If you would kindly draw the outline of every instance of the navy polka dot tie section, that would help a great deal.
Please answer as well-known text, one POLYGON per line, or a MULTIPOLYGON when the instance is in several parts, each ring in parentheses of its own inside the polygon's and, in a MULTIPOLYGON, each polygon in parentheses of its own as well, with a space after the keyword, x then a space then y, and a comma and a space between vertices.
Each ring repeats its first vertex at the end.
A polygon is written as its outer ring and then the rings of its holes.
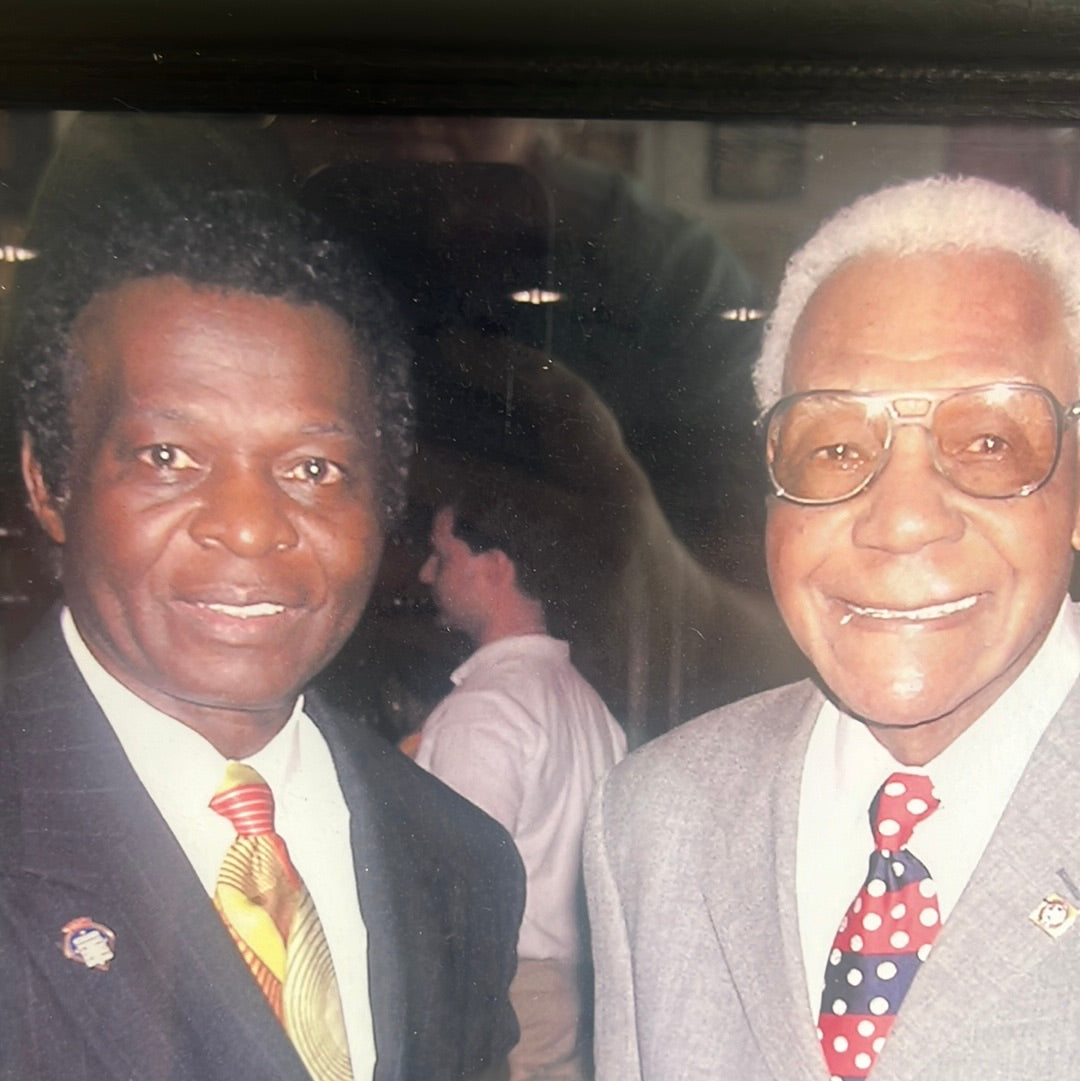
POLYGON ((888 1036, 901 1003, 920 965, 929 955, 941 921, 935 886, 926 867, 905 848, 916 826, 940 806, 927 776, 897 772, 889 777, 874 796, 869 812, 875 847, 870 857, 867 879, 842 920, 827 964, 819 1020, 819 1035, 832 1081, 853 1081, 867 1077, 888 1036))

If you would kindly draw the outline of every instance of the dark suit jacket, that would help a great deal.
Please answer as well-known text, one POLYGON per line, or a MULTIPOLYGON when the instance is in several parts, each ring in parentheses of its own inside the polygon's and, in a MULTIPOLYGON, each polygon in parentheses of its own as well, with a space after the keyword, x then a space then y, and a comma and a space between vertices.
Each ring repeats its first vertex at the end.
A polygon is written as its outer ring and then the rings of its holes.
MULTIPOLYGON (((54 614, 13 660, 0 727, 0 1078, 23 1081, 216 1081, 311 1081, 287 1037, 267 1006, 184 855, 131 766, 66 650, 54 614), (92 969, 63 956, 61 927, 85 915, 116 933, 115 958, 107 971, 92 969)), ((452 1081, 473 1076, 504 1057, 518 1036, 507 995, 524 897, 523 873, 513 844, 499 826, 362 726, 325 714, 313 702, 310 709, 327 738, 351 813, 357 889, 368 934, 369 974, 377 1054, 376 1081, 452 1081)))

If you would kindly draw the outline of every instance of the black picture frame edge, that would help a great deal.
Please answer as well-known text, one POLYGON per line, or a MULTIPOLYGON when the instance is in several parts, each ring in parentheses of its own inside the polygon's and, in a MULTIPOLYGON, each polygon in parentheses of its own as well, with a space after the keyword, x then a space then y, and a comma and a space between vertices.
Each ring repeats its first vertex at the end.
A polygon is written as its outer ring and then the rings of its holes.
POLYGON ((1069 0, 1031 0, 1021 5, 969 0, 914 0, 904 5, 882 5, 874 0, 674 0, 663 7, 640 0, 560 0, 514 8, 488 0, 399 0, 391 12, 334 0, 296 2, 175 0, 156 5, 48 0, 8 0, 0 14, 0 107, 262 112, 417 113, 640 118, 787 119, 804 121, 1073 123, 1080 115, 1080 10, 1069 0))

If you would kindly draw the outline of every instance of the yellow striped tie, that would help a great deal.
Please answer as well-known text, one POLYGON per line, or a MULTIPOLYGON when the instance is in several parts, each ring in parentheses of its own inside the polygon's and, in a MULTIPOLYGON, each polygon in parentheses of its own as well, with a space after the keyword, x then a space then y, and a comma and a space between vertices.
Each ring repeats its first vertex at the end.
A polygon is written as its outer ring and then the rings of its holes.
POLYGON ((330 953, 313 901, 290 860, 284 840, 274 831, 274 800, 269 787, 257 771, 241 763, 229 762, 221 785, 209 806, 230 821, 238 834, 226 854, 215 889, 214 904, 258 984, 315 1081, 353 1081, 338 987, 330 953))

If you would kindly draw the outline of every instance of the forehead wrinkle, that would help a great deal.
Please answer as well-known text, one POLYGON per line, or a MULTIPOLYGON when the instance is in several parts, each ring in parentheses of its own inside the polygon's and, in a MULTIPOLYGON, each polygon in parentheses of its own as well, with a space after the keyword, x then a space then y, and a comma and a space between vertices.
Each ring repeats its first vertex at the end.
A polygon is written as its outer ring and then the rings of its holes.
POLYGON ((151 419, 158 419, 172 422, 189 423, 194 419, 187 413, 180 409, 168 407, 151 407, 137 410, 136 413, 151 419))
MULTIPOLYGON (((160 297, 162 285, 173 285, 172 294, 187 283, 177 282, 126 283, 122 288, 96 296, 79 315, 73 341, 91 392, 75 396, 71 402, 76 439, 87 447, 98 446, 117 422, 140 420, 179 426, 187 431, 206 428, 222 410, 235 411, 248 394, 251 380, 263 385, 290 377, 274 369, 276 360, 293 345, 311 357, 337 355, 343 332, 347 356, 334 380, 333 391, 323 383, 322 392, 301 395, 308 409, 284 398, 271 415, 257 393, 249 432, 288 441, 316 438, 346 439, 365 446, 377 430, 366 365, 357 353, 354 338, 335 313, 318 305, 285 305, 309 319, 299 327, 287 325, 284 342, 259 323, 252 325, 251 315, 267 303, 280 309, 279 297, 221 295, 226 304, 225 331, 234 331, 238 316, 252 346, 237 353, 226 338, 226 353, 216 348, 220 329, 217 309, 203 310, 216 291, 187 288, 185 295, 160 297), (155 325, 151 334, 139 319, 143 307, 131 301, 147 291, 167 316, 163 342, 155 325), (163 346, 190 357, 191 366, 174 373, 172 366, 152 357, 163 346), (149 363, 130 367, 139 355, 149 363), (246 302, 241 312, 234 311, 237 302, 246 302)), ((315 391, 321 380, 302 380, 315 391)))
MULTIPOLYGON (((943 387, 942 374, 955 364, 962 367, 978 354, 985 361, 983 382, 1059 382, 1063 375, 1074 388, 1078 386, 1077 358, 1059 285, 1039 262, 1005 251, 937 251, 895 255, 885 252, 868 253, 841 264, 821 283, 808 300, 793 328, 783 370, 783 393, 795 390, 793 374, 807 365, 846 366, 843 389, 874 389, 874 374, 882 366, 926 365, 928 386, 943 387), (1054 374, 1056 341, 1063 341, 1066 370, 1054 374), (912 292, 926 307, 912 312, 912 292), (985 322, 977 314, 985 309, 985 322)), ((1069 388, 1062 387, 1062 397, 1073 398, 1069 388)))
MULTIPOLYGON (((163 420, 185 424, 198 423, 200 419, 195 412, 186 409, 167 406, 150 406, 136 409, 134 414, 151 419, 163 420)), ((301 425, 298 430, 302 435, 350 435, 354 433, 348 424, 336 420, 314 421, 301 425)))
POLYGON ((335 421, 306 424, 300 428, 300 433, 304 435, 351 436, 356 433, 349 426, 335 421))
MULTIPOLYGON (((287 424, 272 423, 270 434, 279 442, 324 438, 347 441, 362 447, 365 442, 365 430, 360 426, 358 414, 355 424, 345 419, 332 418, 324 420, 314 419, 291 429, 287 424)), ((210 417, 200 416, 198 408, 150 405, 143 408, 136 408, 129 415, 129 419, 162 422, 184 429, 201 430, 210 417)), ((102 420, 102 430, 106 429, 118 416, 120 409, 113 409, 102 420)))

